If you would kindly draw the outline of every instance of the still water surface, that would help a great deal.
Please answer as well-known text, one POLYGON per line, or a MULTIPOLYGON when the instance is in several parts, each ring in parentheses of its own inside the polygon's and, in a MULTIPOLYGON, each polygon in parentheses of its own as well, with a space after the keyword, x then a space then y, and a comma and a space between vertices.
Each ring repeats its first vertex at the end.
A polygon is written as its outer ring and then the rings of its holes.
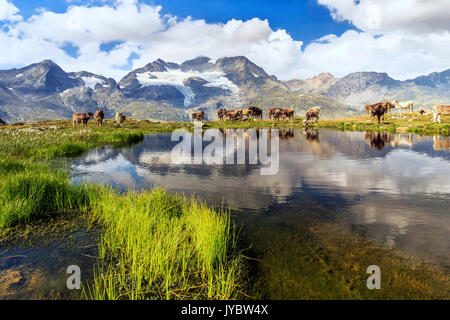
MULTIPOLYGON (((261 176, 260 165, 245 165, 174 165, 171 160, 171 150, 178 142, 171 142, 171 134, 156 134, 147 136, 142 144, 126 149, 100 148, 73 162, 73 167, 81 174, 73 180, 79 182, 84 179, 112 186, 124 191, 131 188, 140 189, 159 186, 188 195, 196 194, 211 205, 229 207, 234 214, 267 216, 284 209, 290 210, 321 207, 334 212, 342 223, 362 228, 369 237, 387 246, 403 250, 407 253, 432 260, 446 266, 450 266, 450 138, 401 134, 346 132, 328 130, 312 131, 286 129, 280 131, 280 161, 278 174, 270 176, 261 176)), ((238 130, 235 135, 246 134, 238 130)))

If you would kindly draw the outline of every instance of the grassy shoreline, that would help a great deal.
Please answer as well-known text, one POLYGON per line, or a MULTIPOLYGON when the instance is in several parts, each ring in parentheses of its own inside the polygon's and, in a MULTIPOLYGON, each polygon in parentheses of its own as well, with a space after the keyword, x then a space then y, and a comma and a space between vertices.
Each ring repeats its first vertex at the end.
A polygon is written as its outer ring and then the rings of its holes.
MULTIPOLYGON (((115 140, 110 136, 119 130, 121 135, 126 132, 139 132, 144 134, 153 133, 169 133, 177 129, 185 129, 189 131, 194 131, 194 124, 191 122, 166 122, 160 123, 147 120, 136 120, 132 119, 128 120, 122 128, 117 128, 113 120, 110 119, 105 121, 104 127, 100 129, 95 128, 95 125, 91 122, 87 128, 81 129, 72 129, 72 124, 70 120, 53 120, 25 123, 27 124, 13 125, 0 127, 0 132, 9 131, 27 131, 30 133, 54 132, 63 131, 75 133, 85 132, 85 140, 80 136, 79 140, 84 143, 88 142, 90 144, 85 144, 81 151, 89 149, 96 145, 120 142, 120 138, 115 140), (101 137, 106 134, 107 138, 101 137)), ((396 133, 414 133, 424 135, 441 135, 446 136, 450 135, 450 116, 441 116, 442 123, 433 123, 431 115, 421 115, 417 112, 410 113, 405 111, 401 116, 396 113, 387 114, 385 120, 385 124, 378 124, 376 120, 372 122, 371 117, 366 115, 330 120, 326 119, 322 119, 316 124, 312 124, 308 127, 315 128, 324 128, 345 131, 370 131, 396 133)), ((248 120, 242 122, 238 121, 207 121, 203 123, 203 129, 218 128, 285 128, 292 127, 303 128, 303 117, 297 117, 292 121, 248 120)), ((64 156, 69 155, 62 151, 55 156, 64 156)), ((78 146, 74 146, 74 150, 78 146)))
POLYGON ((102 186, 83 184, 73 185, 70 179, 71 173, 66 161, 71 157, 78 156, 94 147, 109 144, 120 147, 143 141, 144 133, 152 132, 153 128, 118 129, 113 127, 101 129, 84 129, 44 127, 0 130, 0 202, 0 234, 7 235, 32 223, 48 220, 65 215, 78 214, 99 222, 102 232, 99 248, 100 266, 92 282, 85 287, 84 299, 231 299, 236 297, 241 286, 239 282, 241 256, 236 248, 236 239, 228 213, 212 210, 197 199, 188 199, 157 189, 147 192, 122 194, 102 186))
POLYGON ((325 120, 319 121, 318 128, 322 128, 335 129, 345 131, 370 131, 396 133, 414 133, 424 135, 436 135, 449 136, 450 132, 450 117, 446 116, 442 117, 442 124, 432 122, 429 115, 421 115, 417 112, 413 112, 412 114, 405 112, 401 118, 399 114, 390 114, 386 115, 385 124, 378 124, 376 120, 372 123, 370 116, 363 116, 332 120, 325 120))

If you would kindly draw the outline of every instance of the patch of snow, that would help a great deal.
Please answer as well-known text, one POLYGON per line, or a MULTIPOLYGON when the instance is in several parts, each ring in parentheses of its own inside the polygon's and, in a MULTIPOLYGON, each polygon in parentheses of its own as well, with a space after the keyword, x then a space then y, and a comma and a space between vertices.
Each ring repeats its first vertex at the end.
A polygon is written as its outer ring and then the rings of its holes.
POLYGON ((95 90, 95 86, 99 83, 104 86, 105 85, 105 81, 101 79, 94 77, 82 77, 82 79, 87 87, 92 88, 90 89, 95 90))
POLYGON ((205 74, 202 76, 199 76, 209 82, 204 86, 209 87, 218 87, 222 89, 231 91, 234 95, 235 94, 239 92, 239 87, 227 78, 223 73, 219 72, 210 72, 210 78, 208 74, 205 78, 205 74))
POLYGON ((195 95, 190 88, 185 86, 183 82, 185 78, 183 72, 174 70, 170 70, 169 72, 148 72, 136 74, 137 79, 143 87, 168 85, 176 87, 185 97, 184 102, 184 106, 187 107, 191 105, 194 101, 195 95), (151 77, 158 77, 155 79, 151 77))
POLYGON ((252 74, 255 78, 259 78, 259 76, 253 73, 252 74))
POLYGON ((190 88, 184 85, 184 81, 192 77, 198 77, 203 79, 208 82, 208 83, 203 86, 210 87, 218 87, 236 94, 239 90, 238 86, 225 77, 225 74, 221 72, 195 72, 197 71, 184 72, 180 70, 170 69, 165 72, 148 72, 136 74, 137 79, 143 87, 159 85, 170 85, 175 87, 184 95, 185 99, 184 104, 186 108, 193 104, 195 95, 190 88))
POLYGON ((16 75, 16 78, 23 76, 23 74, 18 74, 20 75, 16 75))

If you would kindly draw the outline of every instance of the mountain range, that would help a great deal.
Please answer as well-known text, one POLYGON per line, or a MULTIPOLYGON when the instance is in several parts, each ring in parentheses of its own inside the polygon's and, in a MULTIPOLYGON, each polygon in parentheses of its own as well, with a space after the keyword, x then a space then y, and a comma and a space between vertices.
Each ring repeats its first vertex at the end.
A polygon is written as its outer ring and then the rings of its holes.
POLYGON ((328 73, 322 73, 313 78, 282 81, 271 75, 245 57, 239 56, 213 60, 206 57, 200 57, 177 64, 159 59, 129 73, 119 81, 85 71, 68 73, 49 59, 20 69, 0 70, 0 118, 10 122, 70 118, 74 112, 85 112, 103 109, 108 117, 119 111, 135 118, 170 121, 187 121, 192 110, 206 110, 208 119, 215 119, 216 110, 223 107, 229 109, 240 108, 251 105, 259 106, 265 109, 272 107, 294 108, 297 114, 302 114, 312 106, 321 106, 323 117, 334 118, 362 113, 362 105, 388 99, 413 100, 420 106, 429 107, 437 103, 448 103, 450 99, 450 70, 404 81, 394 80, 385 73, 367 72, 352 73, 342 78, 336 78, 328 73))

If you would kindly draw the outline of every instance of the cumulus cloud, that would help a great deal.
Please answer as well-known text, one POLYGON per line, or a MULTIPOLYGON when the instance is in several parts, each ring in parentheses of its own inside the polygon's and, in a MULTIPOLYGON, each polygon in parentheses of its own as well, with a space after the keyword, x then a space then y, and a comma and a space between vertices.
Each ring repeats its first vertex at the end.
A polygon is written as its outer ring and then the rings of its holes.
POLYGON ((5 0, 0 0, 0 21, 5 21, 3 20, 10 21, 16 21, 21 20, 21 18, 19 14, 18 16, 19 9, 10 2, 11 1, 5 0))
POLYGON ((4 27, 0 31, 0 43, 8 49, 0 58, 0 68, 28 64, 45 59, 52 59, 68 71, 87 70, 119 79, 132 69, 140 67, 159 58, 169 61, 180 62, 201 55, 215 59, 225 56, 244 55, 262 67, 270 74, 274 74, 283 80, 308 77, 326 71, 340 77, 355 71, 371 71, 386 72, 395 78, 403 79, 445 69, 450 66, 450 33, 448 23, 441 23, 450 10, 442 10, 448 1, 440 1, 443 5, 440 11, 428 1, 412 0, 399 0, 405 7, 400 15, 398 7, 386 0, 361 0, 358 5, 353 1, 339 0, 318 0, 320 4, 327 6, 336 20, 347 20, 357 26, 360 31, 347 31, 342 36, 328 35, 306 46, 300 41, 291 37, 286 30, 273 30, 268 21, 256 18, 245 21, 232 19, 223 24, 161 14, 161 6, 153 6, 134 0, 115 0, 103 1, 101 5, 82 5, 77 1, 71 1, 72 5, 64 13, 57 13, 43 9, 24 21, 18 14, 18 10, 10 1, 0 0, 0 12, 0 20, 5 20, 4 27), (422 11, 420 24, 427 25, 419 28, 430 32, 414 32, 414 17, 418 15, 411 8, 412 4, 422 11), (102 45, 112 43, 113 50, 101 51, 102 45), (69 44, 77 53, 69 55, 64 49, 69 44), (414 13, 412 18, 408 17, 406 10, 414 13))
POLYGON ((315 74, 323 68, 337 76, 343 76, 352 72, 365 71, 386 72, 392 77, 402 80, 409 79, 421 75, 444 70, 450 67, 450 33, 405 36, 402 32, 393 32, 378 36, 365 32, 361 32, 350 30, 339 36, 329 35, 307 46, 301 56, 298 72, 310 75, 315 74))
POLYGON ((340 21, 347 20, 353 24, 361 30, 376 33, 383 33, 397 31, 412 33, 421 33, 423 34, 439 32, 450 31, 450 1, 446 0, 363 0, 356 1, 352 0, 318 0, 319 4, 327 6, 330 10, 333 18, 340 21))

